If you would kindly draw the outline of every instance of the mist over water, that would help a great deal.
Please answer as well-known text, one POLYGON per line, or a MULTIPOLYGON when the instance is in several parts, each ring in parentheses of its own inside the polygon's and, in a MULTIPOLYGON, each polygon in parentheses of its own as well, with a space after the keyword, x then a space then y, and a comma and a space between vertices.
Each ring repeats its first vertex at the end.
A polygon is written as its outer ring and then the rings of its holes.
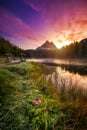
POLYGON ((56 86, 58 87, 63 86, 68 88, 69 87, 80 87, 86 89, 87 89, 87 64, 86 60, 66 60, 50 59, 29 59, 26 61, 30 61, 44 63, 46 65, 48 66, 46 67, 50 67, 54 68, 54 72, 51 74, 47 76, 47 80, 51 79, 52 83, 56 86))
POLYGON ((76 60, 78 59, 59 59, 45 58, 38 58, 40 59, 36 58, 30 58, 32 59, 27 59, 27 61, 31 61, 43 63, 51 63, 52 65, 52 63, 56 65, 63 64, 69 65, 67 64, 72 65, 82 65, 85 66, 83 65, 87 66, 87 60, 85 59, 79 60, 81 59, 76 60))

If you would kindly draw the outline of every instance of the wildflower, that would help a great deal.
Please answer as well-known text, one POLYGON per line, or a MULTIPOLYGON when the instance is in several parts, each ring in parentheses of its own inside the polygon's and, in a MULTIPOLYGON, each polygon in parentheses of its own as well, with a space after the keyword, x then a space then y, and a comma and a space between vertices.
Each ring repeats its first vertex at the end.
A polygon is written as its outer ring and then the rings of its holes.
POLYGON ((34 100, 34 105, 39 105, 37 104, 41 103, 41 100, 37 98, 34 100))

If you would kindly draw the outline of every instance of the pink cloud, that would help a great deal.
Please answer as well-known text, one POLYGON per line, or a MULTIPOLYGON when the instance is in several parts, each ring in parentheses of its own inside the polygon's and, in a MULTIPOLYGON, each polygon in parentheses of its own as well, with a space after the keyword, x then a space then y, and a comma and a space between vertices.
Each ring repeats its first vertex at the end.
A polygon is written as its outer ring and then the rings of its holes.
POLYGON ((40 42, 46 39, 47 40, 51 39, 51 41, 53 36, 54 41, 59 41, 62 43, 63 40, 70 40, 68 41, 75 40, 79 40, 79 39, 87 37, 87 0, 24 0, 26 4, 32 8, 34 10, 38 12, 45 22, 45 24, 39 23, 43 26, 45 27, 42 27, 47 29, 42 29, 40 28, 39 28, 40 30, 36 32, 36 31, 32 29, 29 25, 24 23, 21 19, 13 15, 13 14, 6 10, 2 8, 0 10, 0 30, 8 33, 17 37, 22 38, 36 42, 40 42), (39 32, 41 33, 38 33, 39 32), (43 35, 45 36, 42 36, 43 35))
POLYGON ((70 40, 71 37, 71 40, 74 40, 85 37, 87 30, 87 0, 76 0, 78 1, 70 0, 66 0, 68 1, 62 0, 63 1, 55 0, 51 1, 53 0, 25 0, 26 4, 27 4, 33 8, 35 10, 41 13, 42 13, 43 17, 44 17, 45 21, 51 29, 52 28, 55 32, 55 38, 57 34, 57 37, 60 41, 61 39, 60 40, 61 34, 64 38, 64 40, 70 40), (81 33, 78 33, 79 32, 81 33))

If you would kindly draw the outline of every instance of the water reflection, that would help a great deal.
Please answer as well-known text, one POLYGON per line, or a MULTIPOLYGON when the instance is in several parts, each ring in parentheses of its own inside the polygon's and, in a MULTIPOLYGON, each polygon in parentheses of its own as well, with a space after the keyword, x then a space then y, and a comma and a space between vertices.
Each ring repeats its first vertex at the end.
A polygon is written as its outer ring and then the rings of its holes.
POLYGON ((86 65, 87 67, 87 60, 85 59, 79 60, 81 59, 76 60, 78 59, 55 59, 49 58, 45 59, 47 58, 40 59, 42 58, 39 59, 33 58, 31 59, 26 59, 26 61, 31 61, 45 63, 50 63, 48 64, 52 63, 51 64, 53 63, 53 65, 58 65, 62 64, 71 65, 86 65))
POLYGON ((61 65, 61 68, 72 73, 77 74, 77 73, 84 76, 85 75, 86 77, 87 73, 87 66, 79 65, 80 66, 74 65, 61 65))
POLYGON ((79 87, 86 88, 87 90, 87 63, 86 59, 84 60, 79 60, 81 59, 77 60, 78 59, 74 60, 76 59, 73 60, 69 59, 71 60, 66 60, 62 59, 64 60, 54 59, 29 59, 26 61, 31 61, 43 63, 49 67, 49 66, 54 67, 55 72, 54 70, 53 74, 51 74, 47 76, 47 80, 51 79, 54 85, 58 87, 60 86, 64 86, 68 88, 69 87, 79 87))
POLYGON ((51 76, 51 79, 54 85, 58 87, 63 86, 67 87, 65 88, 72 87, 79 87, 87 89, 87 76, 82 76, 77 73, 75 74, 76 73, 72 73, 66 70, 61 68, 62 67, 56 67, 56 71, 54 72, 52 73, 54 74, 49 75, 48 78, 48 80, 51 76))
POLYGON ((67 60, 61 59, 63 60, 55 59, 27 59, 27 61, 31 61, 43 63, 49 66, 57 66, 55 67, 59 66, 63 69, 66 70, 70 71, 69 72, 77 74, 77 73, 81 75, 87 75, 87 61, 83 60, 74 60, 76 59, 73 60, 69 59, 71 60, 67 60))

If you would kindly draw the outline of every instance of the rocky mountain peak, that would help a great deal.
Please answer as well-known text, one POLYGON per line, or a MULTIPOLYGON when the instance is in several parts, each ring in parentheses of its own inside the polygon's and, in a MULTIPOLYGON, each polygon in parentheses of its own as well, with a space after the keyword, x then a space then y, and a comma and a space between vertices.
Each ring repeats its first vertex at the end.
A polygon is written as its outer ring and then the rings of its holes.
POLYGON ((36 49, 39 50, 53 50, 57 49, 57 48, 53 42, 46 41, 46 42, 36 49))

